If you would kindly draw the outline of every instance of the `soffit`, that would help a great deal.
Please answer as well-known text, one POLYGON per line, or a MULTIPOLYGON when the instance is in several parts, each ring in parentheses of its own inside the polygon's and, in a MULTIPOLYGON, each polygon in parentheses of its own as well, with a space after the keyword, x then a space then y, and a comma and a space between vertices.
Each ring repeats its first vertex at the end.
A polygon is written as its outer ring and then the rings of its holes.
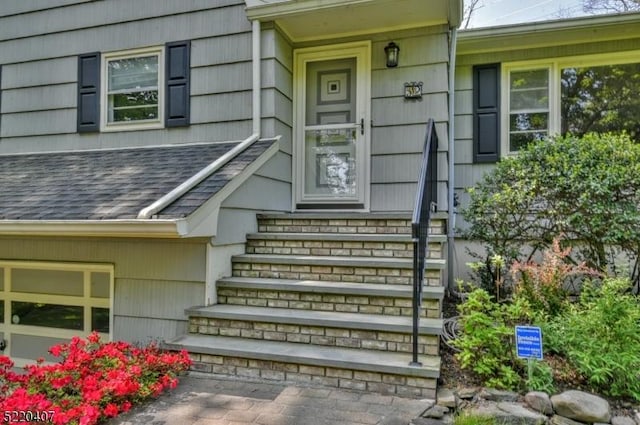
POLYGON ((451 27, 457 27, 460 21, 461 1, 457 0, 246 0, 248 18, 263 21, 275 21, 291 40, 297 42, 353 35, 376 33, 383 29, 387 31, 414 28, 448 23, 451 27))
POLYGON ((491 52, 517 50, 594 42, 640 38, 638 30, 640 26, 640 13, 629 13, 625 14, 587 17, 521 24, 464 30, 458 33, 457 56, 491 52))

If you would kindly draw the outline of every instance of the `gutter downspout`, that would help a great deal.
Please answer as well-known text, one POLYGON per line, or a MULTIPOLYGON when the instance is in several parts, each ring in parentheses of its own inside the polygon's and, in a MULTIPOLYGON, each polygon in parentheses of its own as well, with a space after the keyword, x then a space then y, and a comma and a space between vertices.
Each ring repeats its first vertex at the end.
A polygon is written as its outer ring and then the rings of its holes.
POLYGON ((455 145, 454 129, 455 107, 455 70, 456 58, 457 36, 457 28, 452 28, 451 31, 449 67, 449 127, 448 136, 449 140, 448 163, 448 209, 447 232, 447 271, 448 275, 447 290, 453 289, 454 275, 454 266, 453 261, 454 257, 455 227, 455 204, 454 186, 455 145))
MULTIPOLYGON (((213 305, 217 304, 217 286, 216 282, 222 277, 231 274, 231 257, 236 254, 244 253, 244 246, 241 250, 237 250, 232 246, 225 245, 217 246, 213 244, 215 236, 210 238, 206 246, 205 294, 205 305, 213 305)), ((254 141, 259 139, 261 131, 261 22, 255 18, 252 22, 252 126, 253 134, 235 148, 241 150, 251 145, 254 141)), ((234 149, 228 153, 233 154, 234 149)))
POLYGON ((169 192, 151 204, 140 211, 137 217, 139 219, 149 219, 182 196, 189 190, 211 175, 259 139, 261 130, 261 76, 260 21, 254 20, 252 24, 252 127, 253 133, 247 138, 232 149, 169 192))

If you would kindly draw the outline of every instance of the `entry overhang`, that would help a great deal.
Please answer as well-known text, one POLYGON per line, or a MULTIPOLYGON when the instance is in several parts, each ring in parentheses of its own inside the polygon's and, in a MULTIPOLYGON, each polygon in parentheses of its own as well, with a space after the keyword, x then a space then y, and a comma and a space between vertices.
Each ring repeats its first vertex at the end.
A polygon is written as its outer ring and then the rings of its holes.
POLYGON ((380 32, 382 28, 386 31, 398 30, 446 24, 452 27, 459 27, 462 15, 462 0, 245 0, 247 15, 250 20, 275 21, 291 40, 298 42, 380 32))

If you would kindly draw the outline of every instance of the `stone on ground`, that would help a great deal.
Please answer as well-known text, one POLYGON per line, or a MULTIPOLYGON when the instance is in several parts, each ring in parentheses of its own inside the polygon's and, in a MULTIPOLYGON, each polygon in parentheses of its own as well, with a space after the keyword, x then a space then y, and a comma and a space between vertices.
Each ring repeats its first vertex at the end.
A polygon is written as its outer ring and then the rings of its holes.
POLYGON ((450 408, 456 408, 457 404, 455 395, 452 390, 446 388, 442 388, 437 390, 437 405, 438 405, 450 408))
POLYGON ((533 391, 525 394, 525 401, 530 408, 540 413, 547 415, 553 415, 553 407, 549 396, 547 393, 538 391, 533 391))
POLYGON ((443 418, 445 414, 449 413, 449 408, 440 405, 436 405, 425 411, 422 415, 423 417, 430 418, 439 419, 443 418))
POLYGON ((508 425, 540 425, 545 424, 547 420, 546 416, 540 414, 529 410, 519 404, 515 403, 501 402, 502 403, 488 402, 487 403, 479 404, 467 410, 468 414, 490 417, 494 417, 497 423, 508 425))
POLYGON ((514 392, 495 389, 487 388, 482 390, 481 390, 478 396, 486 400, 494 401, 499 402, 514 402, 518 400, 519 394, 514 392))
POLYGON ((602 398, 585 392, 574 390, 570 390, 551 397, 551 401, 555 412, 559 415, 582 422, 592 423, 597 422, 609 423, 611 415, 610 407, 608 402, 602 398))
POLYGON ((571 419, 562 416, 556 415, 554 415, 550 420, 550 425, 584 425, 584 423, 575 421, 571 419))
POLYGON ((611 425, 636 425, 636 421, 633 418, 625 416, 615 416, 611 418, 611 425))

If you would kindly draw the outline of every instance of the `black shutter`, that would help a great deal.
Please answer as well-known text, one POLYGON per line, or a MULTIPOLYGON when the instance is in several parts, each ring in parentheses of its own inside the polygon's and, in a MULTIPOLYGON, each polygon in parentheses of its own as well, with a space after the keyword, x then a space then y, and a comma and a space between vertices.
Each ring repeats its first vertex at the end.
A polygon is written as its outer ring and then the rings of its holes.
POLYGON ((77 106, 77 132, 98 132, 100 127, 100 53, 91 53, 78 56, 78 91, 77 106))
POLYGON ((473 66, 473 162, 478 163, 497 162, 500 157, 500 64, 473 66))
POLYGON ((190 41, 166 43, 166 98, 165 123, 166 127, 171 127, 188 126, 190 122, 190 41))

